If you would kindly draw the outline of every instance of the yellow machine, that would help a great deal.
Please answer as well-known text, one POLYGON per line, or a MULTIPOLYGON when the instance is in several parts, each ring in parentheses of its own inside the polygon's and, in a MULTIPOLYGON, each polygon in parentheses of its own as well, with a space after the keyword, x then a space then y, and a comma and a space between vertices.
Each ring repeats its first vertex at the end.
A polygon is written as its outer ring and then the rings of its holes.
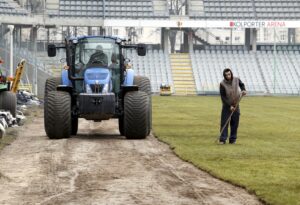
POLYGON ((170 85, 162 84, 160 86, 160 95, 163 96, 171 96, 172 94, 172 89, 170 85))
POLYGON ((15 76, 12 80, 11 90, 14 94, 15 93, 17 92, 21 77, 22 76, 25 65, 25 61, 26 62, 23 58, 20 63, 18 65, 16 69, 15 76))
MULTIPOLYGON (((1 69, 0 72, 0 109, 10 111, 13 117, 16 117, 16 112, 17 100, 16 93, 18 89, 18 87, 24 68, 25 60, 22 60, 18 65, 16 72, 14 77, 6 77, 6 76, 2 74, 1 69)), ((3 62, 0 58, 0 63, 4 63, 3 62)))

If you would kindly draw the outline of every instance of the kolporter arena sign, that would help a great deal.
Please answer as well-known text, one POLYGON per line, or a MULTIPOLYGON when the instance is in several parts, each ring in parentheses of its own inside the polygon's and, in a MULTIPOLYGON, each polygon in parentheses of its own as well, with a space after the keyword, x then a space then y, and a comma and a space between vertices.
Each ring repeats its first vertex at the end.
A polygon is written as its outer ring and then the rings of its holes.
POLYGON ((237 28, 267 28, 282 27, 286 27, 286 22, 284 21, 230 21, 229 23, 230 27, 237 28))
POLYGON ((127 20, 119 19, 121 20, 109 19, 104 19, 104 26, 124 26, 124 25, 132 27, 155 27, 178 28, 233 28, 237 29, 252 28, 300 28, 300 21, 261 21, 257 20, 239 21, 219 21, 213 20, 215 21, 199 20, 181 19, 159 20, 127 20))

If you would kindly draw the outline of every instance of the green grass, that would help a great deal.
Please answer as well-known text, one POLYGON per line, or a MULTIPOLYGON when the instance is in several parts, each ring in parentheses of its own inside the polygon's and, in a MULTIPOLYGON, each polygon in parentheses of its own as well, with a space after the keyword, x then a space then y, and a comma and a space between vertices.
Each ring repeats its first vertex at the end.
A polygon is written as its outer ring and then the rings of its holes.
POLYGON ((279 205, 300 205, 300 98, 294 97, 245 97, 241 103, 241 107, 240 126, 238 132, 237 145, 217 145, 215 142, 219 135, 219 128, 221 108, 221 101, 219 97, 206 97, 202 96, 196 97, 167 97, 153 96, 153 127, 155 135, 160 139, 170 145, 174 149, 175 153, 183 159, 190 162, 217 177, 235 184, 246 188, 249 192, 254 193, 262 200, 270 204, 279 205))

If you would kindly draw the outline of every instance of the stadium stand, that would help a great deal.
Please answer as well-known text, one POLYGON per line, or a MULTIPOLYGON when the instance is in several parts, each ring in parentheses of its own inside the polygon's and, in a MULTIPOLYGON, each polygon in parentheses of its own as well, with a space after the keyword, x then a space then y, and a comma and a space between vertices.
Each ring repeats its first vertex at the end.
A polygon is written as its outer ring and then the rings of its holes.
POLYGON ((204 6, 203 1, 199 0, 190 0, 189 15, 192 16, 204 16, 204 6))
POLYGON ((12 0, 0 0, 0 15, 28 15, 28 11, 24 10, 26 9, 21 8, 19 4, 12 0))
POLYGON ((146 19, 149 18, 162 18, 168 16, 166 1, 150 0, 139 0, 141 1, 133 0, 124 1, 120 0, 100 1, 94 0, 59 0, 59 11, 51 10, 48 14, 53 17, 55 16, 66 17, 76 17, 99 18, 122 18, 126 19, 135 18, 133 19, 140 18, 146 19))
MULTIPOLYGON (((67 17, 103 18, 144 19, 148 19, 169 18, 170 16, 168 6, 166 0, 129 0, 125 1, 119 0, 100 1, 96 0, 50 0, 47 3, 47 12, 50 17, 67 17)), ((254 19, 279 19, 292 20, 300 18, 300 2, 297 0, 285 0, 281 1, 267 0, 190 0, 190 4, 188 14, 191 19, 237 19, 241 20, 254 19)), ((0 14, 9 15, 26 15, 30 12, 20 6, 16 1, 10 0, 0 0, 0 14)))
POLYGON ((121 18, 119 17, 128 18, 146 18, 153 17, 153 4, 151 0, 133 1, 135 0, 123 1, 119 0, 115 0, 113 1, 107 1, 105 7, 105 15, 106 17, 115 18, 121 18))
MULTIPOLYGON (((57 14, 59 16, 66 17, 102 17, 103 15, 103 5, 102 1, 89 1, 83 0, 85 1, 65 0, 60 0, 59 3, 59 10, 57 14)), ((53 13, 49 16, 55 15, 57 15, 53 13)))
POLYGON ((300 17, 300 4, 298 0, 282 0, 278 1, 270 0, 255 0, 254 3, 255 10, 257 18, 262 19, 296 19, 300 17))
POLYGON ((192 5, 200 5, 195 7, 190 7, 189 13, 191 17, 197 18, 216 19, 222 19, 226 18, 237 19, 235 18, 242 19, 248 19, 253 18, 255 17, 253 3, 251 0, 241 0, 243 1, 237 0, 209 0, 195 1, 196 0, 192 1, 192 5))
POLYGON ((271 93, 276 94, 299 94, 300 82, 299 84, 300 74, 299 66, 300 66, 297 55, 299 56, 299 53, 295 53, 292 51, 278 51, 273 55, 274 52, 270 51, 258 51, 256 55, 258 59, 258 62, 262 68, 262 73, 266 81, 266 84, 271 93), (275 63, 275 69, 273 68, 275 63))
POLYGON ((195 0, 191 0, 191 5, 194 5, 189 8, 189 15, 193 18, 218 19, 225 19, 223 18, 232 19, 237 19, 241 20, 246 19, 296 19, 300 17, 300 5, 299 1, 295 0, 282 0, 278 1, 274 0, 201 0, 199 1, 195 0))
POLYGON ((152 0, 153 2, 153 8, 154 16, 159 17, 160 17, 164 18, 169 16, 168 5, 167 6, 167 1, 163 0, 152 0))
POLYGON ((173 86, 173 82, 171 69, 170 65, 169 56, 166 54, 161 50, 149 50, 147 51, 147 55, 144 57, 138 56, 135 50, 132 50, 127 52, 127 58, 131 59, 133 69, 134 69, 138 76, 139 75, 143 75, 148 76, 151 82, 152 90, 152 92, 157 93, 159 92, 161 83, 168 84, 172 86, 173 86))
POLYGON ((223 78, 222 73, 223 69, 227 67, 232 68, 234 75, 241 78, 245 83, 249 92, 253 94, 278 94, 299 95, 300 81, 300 69, 299 51, 277 51, 274 56, 272 51, 259 51, 256 53, 240 50, 221 50, 195 50, 191 55, 192 63, 198 94, 209 93, 219 93, 219 83, 223 78))
POLYGON ((219 91, 219 83, 223 78, 222 73, 223 69, 227 67, 232 68, 234 75, 241 78, 247 85, 249 91, 258 93, 261 92, 266 92, 266 90, 262 82, 263 82, 258 66, 256 63, 254 54, 235 51, 232 52, 230 51, 212 50, 210 51, 203 51, 192 53, 191 54, 194 74, 195 76, 198 93, 217 92, 219 91))

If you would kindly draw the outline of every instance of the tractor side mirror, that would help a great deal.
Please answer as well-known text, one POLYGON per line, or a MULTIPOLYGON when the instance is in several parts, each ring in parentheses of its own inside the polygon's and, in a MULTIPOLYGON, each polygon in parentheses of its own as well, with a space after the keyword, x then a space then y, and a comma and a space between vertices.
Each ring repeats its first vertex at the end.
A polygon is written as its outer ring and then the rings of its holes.
POLYGON ((56 56, 56 46, 54 44, 50 44, 49 43, 48 48, 47 52, 48 50, 48 55, 49 57, 53 57, 56 56))
POLYGON ((137 48, 138 56, 145 56, 146 54, 146 48, 145 44, 138 44, 137 48))

